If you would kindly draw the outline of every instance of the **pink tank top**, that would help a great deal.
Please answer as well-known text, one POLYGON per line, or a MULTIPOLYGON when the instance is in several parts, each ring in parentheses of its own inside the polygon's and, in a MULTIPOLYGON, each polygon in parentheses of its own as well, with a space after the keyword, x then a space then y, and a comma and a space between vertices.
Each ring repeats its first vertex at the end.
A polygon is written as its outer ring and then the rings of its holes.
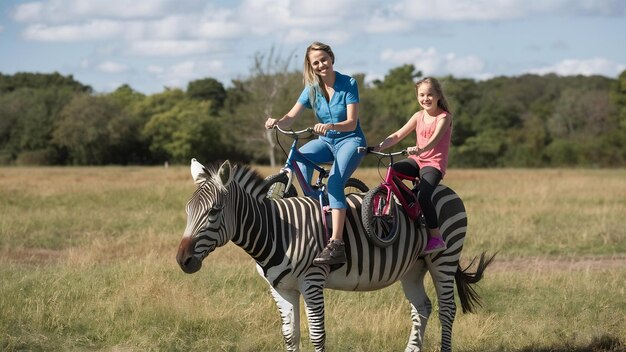
MULTIPOLYGON (((419 155, 415 155, 409 156, 417 162, 420 169, 427 166, 435 167, 436 169, 440 170, 443 176, 446 172, 448 161, 450 141, 451 143, 452 124, 445 131, 442 137, 434 148, 419 155)), ((426 123, 424 120, 424 110, 422 110, 419 116, 416 127, 417 145, 421 147, 426 145, 434 133, 438 122, 450 113, 444 111, 444 112, 437 116, 432 123, 426 123)))

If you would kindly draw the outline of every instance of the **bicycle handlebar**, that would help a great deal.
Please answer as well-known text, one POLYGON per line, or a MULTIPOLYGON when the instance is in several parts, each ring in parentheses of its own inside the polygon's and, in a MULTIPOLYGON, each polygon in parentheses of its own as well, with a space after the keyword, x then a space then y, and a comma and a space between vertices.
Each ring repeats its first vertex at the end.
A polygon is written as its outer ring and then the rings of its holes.
POLYGON ((358 147, 356 151, 360 153, 365 152, 371 154, 380 155, 378 156, 388 157, 402 155, 407 155, 407 150, 405 149, 395 152, 388 152, 390 153, 384 152, 374 151, 374 147, 358 147))
POLYGON ((311 127, 298 131, 288 130, 284 130, 275 124, 272 128, 277 130, 283 134, 286 135, 293 137, 302 136, 300 135, 310 134, 314 133, 313 128, 311 127))

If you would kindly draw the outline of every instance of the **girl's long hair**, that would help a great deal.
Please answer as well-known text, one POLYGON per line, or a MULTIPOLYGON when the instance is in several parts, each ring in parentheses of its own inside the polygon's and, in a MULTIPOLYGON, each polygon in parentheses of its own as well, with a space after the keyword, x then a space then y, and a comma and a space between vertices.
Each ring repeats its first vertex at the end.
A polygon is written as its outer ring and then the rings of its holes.
POLYGON ((444 94, 442 87, 440 83, 436 78, 432 77, 424 77, 415 84, 415 90, 416 98, 419 99, 418 94, 418 90, 421 85, 425 83, 430 84, 433 88, 438 97, 438 107, 447 112, 451 113, 448 102, 444 94))

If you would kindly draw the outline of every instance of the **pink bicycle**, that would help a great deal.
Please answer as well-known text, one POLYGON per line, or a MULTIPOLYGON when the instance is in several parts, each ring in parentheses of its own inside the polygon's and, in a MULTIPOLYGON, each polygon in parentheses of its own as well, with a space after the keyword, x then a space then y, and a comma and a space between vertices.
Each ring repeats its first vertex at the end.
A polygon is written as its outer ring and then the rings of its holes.
POLYGON ((405 214, 414 221, 421 219, 422 211, 415 194, 403 181, 406 180, 411 181, 415 186, 420 181, 414 177, 402 174, 396 171, 392 168, 395 156, 403 155, 407 155, 406 150, 388 153, 374 151, 372 147, 365 148, 360 146, 358 152, 365 152, 379 156, 380 158, 389 157, 390 161, 385 178, 381 184, 367 192, 364 197, 361 210, 362 214, 362 220, 364 228, 369 240, 376 245, 382 247, 386 247, 392 244, 396 239, 398 234, 399 212, 403 210, 405 214), (398 205, 399 202, 402 210, 398 205))

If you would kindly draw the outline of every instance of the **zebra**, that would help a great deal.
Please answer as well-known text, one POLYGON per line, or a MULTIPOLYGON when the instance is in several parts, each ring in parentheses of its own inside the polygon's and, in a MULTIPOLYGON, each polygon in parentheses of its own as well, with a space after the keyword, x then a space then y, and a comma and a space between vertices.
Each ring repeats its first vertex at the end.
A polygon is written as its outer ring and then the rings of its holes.
POLYGON ((455 281, 463 312, 470 312, 482 302, 472 286, 480 280, 494 256, 487 258, 483 252, 474 273, 467 272, 474 262, 464 269, 458 264, 466 230, 467 220, 462 200, 450 189, 440 185, 433 198, 440 218, 442 232, 447 244, 447 250, 436 254, 419 256, 426 243, 426 232, 407 218, 400 225, 401 234, 395 243, 385 248, 376 247, 366 240, 360 219, 362 194, 349 194, 344 240, 346 244, 347 263, 337 268, 312 265, 313 260, 326 243, 319 204, 316 200, 306 197, 271 200, 265 198, 266 184, 257 172, 249 167, 240 165, 232 166, 227 160, 216 170, 207 169, 195 159, 191 160, 191 175, 197 187, 186 206, 187 224, 175 258, 184 273, 194 273, 201 269, 203 259, 217 248, 231 241, 250 255, 256 262, 258 272, 267 282, 281 317, 284 342, 287 351, 300 351, 300 297, 302 295, 309 326, 309 337, 316 351, 325 351, 324 304, 324 288, 351 291, 367 291, 381 289, 399 280, 409 304, 413 324, 405 351, 421 351, 427 321, 433 308, 422 283, 427 270, 433 278, 439 304, 439 317, 442 329, 441 351, 451 351, 452 327, 455 315, 454 286, 455 281))

